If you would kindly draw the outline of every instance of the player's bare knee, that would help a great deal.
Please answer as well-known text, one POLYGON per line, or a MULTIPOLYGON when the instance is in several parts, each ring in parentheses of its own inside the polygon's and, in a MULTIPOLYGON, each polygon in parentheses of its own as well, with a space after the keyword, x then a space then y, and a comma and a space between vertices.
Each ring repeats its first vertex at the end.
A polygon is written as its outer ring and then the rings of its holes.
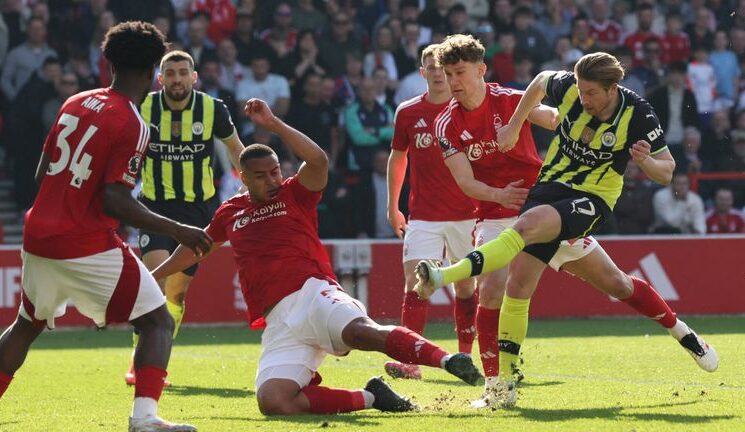
POLYGON ((345 344, 351 348, 363 350, 377 350, 380 343, 385 341, 386 332, 384 328, 369 318, 367 317, 361 317, 350 322, 342 331, 342 339, 345 344))
POLYGON ((267 416, 278 415, 288 415, 293 413, 289 406, 291 402, 287 400, 287 398, 282 395, 276 394, 269 392, 258 393, 257 400, 259 409, 262 414, 267 416))
POLYGON ((469 298, 474 294, 476 285, 473 278, 459 282, 454 284, 455 287, 456 297, 463 299, 469 298))
POLYGON ((604 282, 604 287, 603 291, 615 298, 623 300, 630 297, 633 293, 633 285, 628 275, 619 271, 607 276, 604 282))
POLYGON ((506 294, 513 298, 529 298, 531 295, 531 286, 526 281, 521 279, 517 277, 510 276, 507 280, 506 285, 506 294))
POLYGON ((405 278, 405 290, 406 292, 410 292, 414 291, 414 288, 417 282, 416 272, 412 272, 408 274, 407 274, 405 278))

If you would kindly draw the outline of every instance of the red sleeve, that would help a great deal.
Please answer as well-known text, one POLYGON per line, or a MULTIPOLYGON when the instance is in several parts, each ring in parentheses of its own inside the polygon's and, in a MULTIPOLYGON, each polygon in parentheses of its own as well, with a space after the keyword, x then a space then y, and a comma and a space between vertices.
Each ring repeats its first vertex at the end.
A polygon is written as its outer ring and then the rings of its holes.
POLYGON ((309 190, 301 184, 297 176, 293 176, 285 180, 284 186, 290 190, 294 199, 300 206, 302 208, 306 210, 315 210, 322 197, 322 191, 314 192, 309 190))
POLYGON ((134 188, 140 169, 144 157, 143 153, 149 140, 149 131, 142 120, 133 115, 131 118, 116 135, 105 135, 104 139, 111 139, 111 150, 107 164, 104 183, 121 183, 131 188, 134 188))
POLYGON ((408 148, 409 141, 407 132, 408 120, 407 116, 401 113, 400 110, 397 110, 394 119, 394 133, 391 144, 391 149, 401 151, 406 151, 408 148))
POLYGON ((208 235, 212 238, 214 242, 224 242, 228 241, 227 226, 230 220, 232 213, 230 210, 231 205, 227 202, 224 202, 218 209, 209 224, 205 229, 208 235))
POLYGON ((462 143, 459 136, 456 132, 456 126, 454 125, 452 116, 446 119, 445 118, 441 119, 439 114, 436 123, 435 132, 437 136, 437 140, 441 148, 443 159, 446 159, 455 154, 463 151, 462 143))

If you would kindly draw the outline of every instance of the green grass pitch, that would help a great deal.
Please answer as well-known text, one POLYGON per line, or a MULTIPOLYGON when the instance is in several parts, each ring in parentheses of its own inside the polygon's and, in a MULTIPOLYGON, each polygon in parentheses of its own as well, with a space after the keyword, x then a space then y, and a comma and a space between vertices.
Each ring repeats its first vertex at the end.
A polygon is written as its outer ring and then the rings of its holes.
MULTIPOLYGON (((254 378, 259 354, 259 334, 244 328, 183 328, 172 353, 169 378, 174 384, 164 392, 159 413, 165 418, 192 423, 202 431, 307 431, 311 430, 364 431, 569 431, 745 431, 745 317, 689 318, 688 323, 717 348, 721 361, 719 370, 712 374, 701 371, 692 360, 658 325, 639 319, 533 320, 523 351, 525 379, 520 388, 517 409, 481 412, 468 408, 468 401, 480 396, 480 389, 463 384, 439 370, 425 368, 423 381, 388 380, 397 391, 413 397, 422 408, 421 412, 393 415, 370 410, 345 415, 266 418, 259 413, 255 398, 254 378)), ((0 431, 123 431, 130 413, 132 390, 124 386, 123 375, 129 360, 131 337, 123 328, 103 331, 56 331, 42 335, 0 403, 0 431)), ((371 376, 383 374, 384 355, 376 353, 354 352, 345 358, 328 357, 320 369, 326 386, 360 388, 371 376)), ((451 324, 435 324, 427 327, 426 335, 452 351, 457 347, 451 324)))

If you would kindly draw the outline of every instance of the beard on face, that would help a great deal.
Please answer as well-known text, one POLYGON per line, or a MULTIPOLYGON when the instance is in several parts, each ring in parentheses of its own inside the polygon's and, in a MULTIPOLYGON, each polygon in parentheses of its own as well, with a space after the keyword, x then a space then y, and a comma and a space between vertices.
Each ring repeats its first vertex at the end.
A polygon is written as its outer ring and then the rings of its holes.
POLYGON ((175 101, 182 101, 189 97, 191 90, 190 88, 183 87, 182 90, 173 91, 173 90, 168 88, 164 88, 166 95, 171 99, 175 101))

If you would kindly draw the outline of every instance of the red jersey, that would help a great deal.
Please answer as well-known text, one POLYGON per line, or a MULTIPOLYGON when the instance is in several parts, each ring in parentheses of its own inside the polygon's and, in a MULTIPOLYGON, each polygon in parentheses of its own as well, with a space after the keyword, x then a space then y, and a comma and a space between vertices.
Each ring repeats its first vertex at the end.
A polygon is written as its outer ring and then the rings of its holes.
POLYGON ((206 230, 215 242, 230 241, 238 269, 242 292, 248 308, 248 318, 252 328, 256 329, 264 326, 263 314, 267 309, 302 287, 306 280, 312 277, 324 279, 338 285, 328 255, 317 234, 318 220, 316 207, 323 193, 308 191, 294 175, 285 180, 277 196, 265 202, 253 202, 248 193, 238 195, 224 202, 218 209, 206 230))
POLYGON ((638 31, 631 34, 626 37, 623 43, 632 53, 632 67, 640 65, 644 59, 644 53, 643 44, 649 39, 654 39, 660 42, 661 40, 655 33, 649 32, 640 32, 638 31))
POLYGON ((23 249, 32 254, 53 259, 69 259, 92 255, 121 246, 123 241, 114 233, 120 222, 104 212, 104 189, 106 184, 121 183, 129 187, 134 187, 149 138, 149 130, 140 116, 137 108, 128 97, 110 88, 103 88, 80 93, 69 98, 62 106, 44 144, 43 153, 51 156, 51 163, 40 185, 40 189, 32 207, 27 213, 24 228, 23 249))
MULTIPOLYGON (((471 164, 475 179, 493 187, 502 188, 515 181, 524 179, 522 187, 529 188, 535 184, 542 162, 538 155, 528 121, 523 124, 516 146, 506 153, 499 152, 497 144, 497 130, 508 122, 515 110, 523 92, 503 87, 493 83, 487 83, 486 97, 480 106, 471 111, 466 110, 455 99, 451 100, 446 109, 438 115, 435 125, 435 133, 445 159, 459 152, 465 153, 471 164)), ((505 208, 498 203, 487 201, 478 201, 477 217, 481 219, 499 219, 517 216, 519 211, 505 208)))
POLYGON ((669 64, 676 61, 683 61, 687 63, 689 61, 691 48, 689 36, 685 33, 682 32, 676 35, 671 35, 665 34, 661 39, 661 45, 663 53, 663 59, 666 64, 669 64))
POLYGON ((596 41, 609 44, 618 45, 620 42, 623 31, 623 27, 614 21, 606 19, 604 22, 590 21, 590 36, 596 41))
POLYGON ((731 210, 727 215, 721 216, 714 211, 710 211, 707 215, 706 220, 707 233, 712 234, 739 233, 745 233, 745 221, 742 214, 735 210, 731 210))
POLYGON ((444 163, 439 149, 434 140, 434 126, 436 115, 445 108, 448 103, 434 104, 426 101, 426 93, 401 103, 397 109, 394 120, 394 134, 391 145, 393 150, 408 151, 410 166, 410 187, 409 201, 410 219, 429 221, 455 221, 474 218, 474 202, 462 192, 444 163))

